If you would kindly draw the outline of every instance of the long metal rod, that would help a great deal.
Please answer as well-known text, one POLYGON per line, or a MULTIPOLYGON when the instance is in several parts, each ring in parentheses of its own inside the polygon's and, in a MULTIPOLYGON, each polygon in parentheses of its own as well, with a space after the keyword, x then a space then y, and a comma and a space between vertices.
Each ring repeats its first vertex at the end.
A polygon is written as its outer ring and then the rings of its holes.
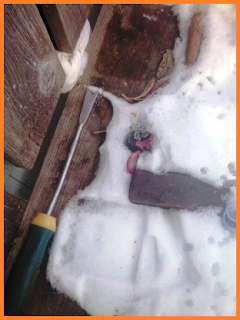
POLYGON ((47 215, 51 215, 56 203, 62 188, 64 182, 68 171, 70 166, 73 155, 75 151, 76 147, 78 143, 79 138, 81 134, 82 129, 84 125, 84 123, 80 124, 79 123, 78 129, 71 147, 62 175, 57 188, 51 202, 49 207, 47 211, 47 215))
POLYGON ((65 180, 68 171, 71 163, 72 158, 78 143, 83 127, 86 122, 88 118, 95 101, 98 95, 98 92, 94 93, 87 91, 83 105, 82 110, 80 114, 79 121, 79 125, 68 156, 64 169, 57 188, 51 202, 47 211, 47 215, 51 215, 59 196, 65 180))

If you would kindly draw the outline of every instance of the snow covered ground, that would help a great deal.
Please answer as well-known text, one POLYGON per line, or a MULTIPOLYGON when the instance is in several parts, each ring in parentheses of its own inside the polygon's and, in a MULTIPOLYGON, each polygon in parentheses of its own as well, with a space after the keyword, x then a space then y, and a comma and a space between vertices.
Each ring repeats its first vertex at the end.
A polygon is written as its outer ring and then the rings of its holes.
MULTIPOLYGON (((176 42, 174 53, 175 61, 175 68, 171 75, 170 84, 142 102, 133 105, 104 91, 103 96, 111 101, 114 111, 113 118, 107 129, 106 139, 100 150, 101 159, 96 178, 90 185, 73 197, 62 212, 50 255, 47 274, 52 286, 75 300, 91 315, 106 316, 118 315, 131 316, 216 316, 236 315, 236 240, 234 235, 222 227, 221 208, 206 208, 191 212, 184 210, 176 211, 131 204, 128 198, 129 185, 131 177, 126 170, 126 162, 131 153, 123 143, 130 129, 144 127, 153 134, 152 151, 141 154, 138 160, 138 167, 158 174, 168 171, 186 173, 218 187, 225 186, 235 180, 236 150, 236 12, 235 5, 197 5, 203 13, 204 38, 197 62, 193 66, 185 67, 184 58, 188 30, 192 14, 196 9, 196 5, 176 5, 172 8, 179 19, 180 37, 176 42), (86 201, 79 205, 82 198, 86 201)), ((229 200, 235 204, 235 184, 230 189, 229 200)))

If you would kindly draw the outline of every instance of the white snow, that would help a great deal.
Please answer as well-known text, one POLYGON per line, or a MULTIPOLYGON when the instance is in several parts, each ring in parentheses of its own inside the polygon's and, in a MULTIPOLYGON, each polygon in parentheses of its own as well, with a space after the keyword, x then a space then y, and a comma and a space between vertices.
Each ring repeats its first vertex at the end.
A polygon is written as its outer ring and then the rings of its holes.
POLYGON ((149 20, 152 21, 150 20, 157 21, 157 17, 153 15, 149 15, 143 14, 143 18, 144 17, 149 20))
POLYGON ((82 75, 87 65, 88 59, 88 55, 85 50, 89 40, 91 32, 91 28, 88 19, 83 28, 74 50, 73 54, 71 54, 59 51, 56 50, 59 59, 66 76, 65 82, 61 91, 62 93, 66 93, 70 91, 74 86, 82 75))
MULTIPOLYGON (((175 44, 175 67, 170 79, 170 84, 142 102, 132 105, 108 92, 100 91, 112 103, 114 112, 111 122, 108 127, 105 143, 100 147, 100 163, 96 178, 91 184, 72 198, 61 213, 57 231, 54 238, 48 265, 47 276, 53 288, 75 300, 91 315, 100 316, 228 316, 236 314, 236 240, 234 235, 222 227, 221 208, 210 207, 191 212, 184 210, 176 211, 131 204, 128 199, 129 185, 131 177, 126 170, 126 162, 131 153, 123 143, 131 128, 144 128, 153 134, 152 152, 143 153, 138 160, 138 167, 159 174, 168 171, 186 173, 219 187, 235 180, 236 154, 236 74, 235 5, 197 5, 198 9, 202 10, 204 19, 204 39, 197 62, 192 67, 186 67, 184 60, 188 28, 195 5, 175 5, 173 10, 179 17, 180 37, 175 44)), ((229 200, 234 207, 237 188, 232 185, 229 195, 229 200)), ((90 90, 100 90, 91 86, 90 90)))

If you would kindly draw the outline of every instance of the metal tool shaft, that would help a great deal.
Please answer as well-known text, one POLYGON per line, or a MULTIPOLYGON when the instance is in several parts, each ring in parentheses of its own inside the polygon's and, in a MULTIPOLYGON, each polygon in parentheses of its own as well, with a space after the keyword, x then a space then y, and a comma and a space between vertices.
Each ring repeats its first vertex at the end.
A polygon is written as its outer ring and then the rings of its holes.
POLYGON ((71 163, 72 158, 74 153, 84 124, 80 124, 77 131, 76 135, 72 144, 71 149, 68 155, 68 156, 63 172, 57 188, 51 202, 49 207, 47 211, 47 215, 51 215, 56 203, 60 193, 66 177, 68 171, 71 163))
POLYGON ((46 214, 51 215, 55 206, 59 196, 62 188, 68 171, 71 163, 72 158, 78 143, 83 127, 87 120, 89 116, 90 112, 98 94, 99 93, 92 94, 91 92, 87 91, 82 110, 83 109, 81 113, 80 112, 79 124, 78 129, 71 147, 64 169, 57 188, 50 204, 46 214), (88 108, 87 113, 86 111, 86 107, 88 108))

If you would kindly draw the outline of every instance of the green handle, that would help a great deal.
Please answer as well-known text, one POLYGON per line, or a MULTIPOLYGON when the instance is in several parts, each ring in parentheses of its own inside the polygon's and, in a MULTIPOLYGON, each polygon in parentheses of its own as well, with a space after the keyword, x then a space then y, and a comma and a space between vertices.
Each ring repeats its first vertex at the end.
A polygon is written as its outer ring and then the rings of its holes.
POLYGON ((21 306, 28 288, 36 271, 39 269, 48 243, 51 237, 54 232, 51 230, 31 224, 28 236, 22 250, 19 255, 15 264, 11 272, 5 288, 5 315, 21 315, 21 306))

